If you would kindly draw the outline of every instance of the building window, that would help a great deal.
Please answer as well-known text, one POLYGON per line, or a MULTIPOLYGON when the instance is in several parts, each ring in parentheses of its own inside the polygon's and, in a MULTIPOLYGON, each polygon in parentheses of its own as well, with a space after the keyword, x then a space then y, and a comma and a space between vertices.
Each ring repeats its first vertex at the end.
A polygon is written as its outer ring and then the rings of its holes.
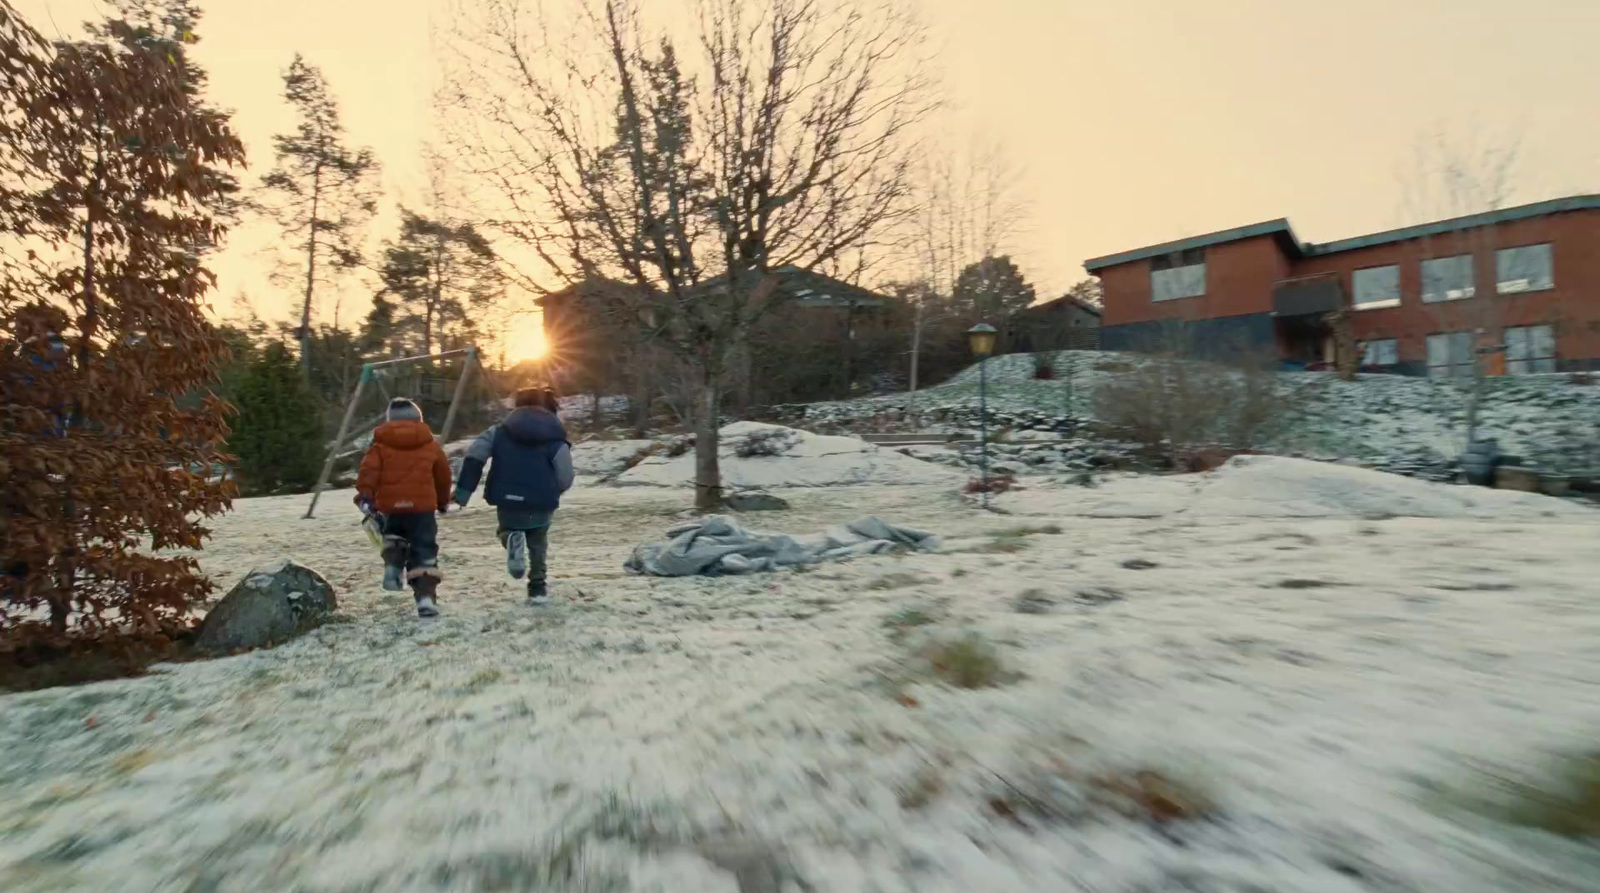
POLYGON ((1504 249, 1497 252, 1496 265, 1497 292, 1503 294, 1552 289, 1554 285, 1552 252, 1550 243, 1504 249))
POLYGON ((1204 296, 1206 283, 1206 270, 1204 248, 1195 248, 1153 258, 1151 262, 1151 285, 1152 301, 1161 301, 1204 296))
POLYGON ((1471 377, 1473 373, 1474 355, 1474 335, 1469 331, 1428 335, 1426 345, 1428 371, 1429 377, 1471 377))
POLYGON ((1364 343, 1361 363, 1362 367, 1391 367, 1398 364, 1398 339, 1379 339, 1364 343))
POLYGON ((1355 270, 1352 277, 1353 302, 1356 309, 1374 309, 1400 306, 1400 288, 1399 267, 1394 265, 1355 270))
POLYGON ((1504 332, 1507 363, 1507 371, 1511 374, 1553 373, 1557 371, 1554 334, 1552 325, 1507 327, 1504 332))
POLYGON ((1474 295, 1473 257, 1469 254, 1450 257, 1425 260, 1421 263, 1422 283, 1422 299, 1424 303, 1433 303, 1470 298, 1474 295))

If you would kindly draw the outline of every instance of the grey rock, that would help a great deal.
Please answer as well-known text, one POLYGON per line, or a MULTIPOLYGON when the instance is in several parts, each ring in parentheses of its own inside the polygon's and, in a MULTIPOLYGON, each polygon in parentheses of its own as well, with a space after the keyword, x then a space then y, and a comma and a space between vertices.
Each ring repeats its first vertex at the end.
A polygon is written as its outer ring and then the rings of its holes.
POLYGON ((313 627, 338 608, 333 586, 314 570, 289 560, 281 561, 254 569, 241 580, 212 608, 202 622, 196 642, 198 650, 214 653, 269 646, 283 642, 313 627))
POLYGON ((791 508, 785 500, 770 494, 758 492, 733 493, 724 498, 724 505, 732 511, 745 512, 780 511, 791 508))
POLYGON ((1030 614, 1045 614, 1050 613, 1057 601, 1039 589, 1030 589, 1018 594, 1013 600, 1013 608, 1017 613, 1030 614))

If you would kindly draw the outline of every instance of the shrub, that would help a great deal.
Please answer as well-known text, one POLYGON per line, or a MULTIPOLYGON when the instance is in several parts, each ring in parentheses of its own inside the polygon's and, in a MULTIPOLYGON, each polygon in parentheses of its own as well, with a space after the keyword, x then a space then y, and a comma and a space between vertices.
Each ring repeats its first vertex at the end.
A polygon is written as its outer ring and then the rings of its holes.
POLYGON ((5 482, 0 528, 0 634, 39 632, 62 640, 74 623, 82 633, 129 631, 153 634, 182 620, 212 589, 192 556, 160 553, 200 548, 208 533, 204 520, 228 509, 233 486, 209 476, 227 432, 226 405, 209 396, 186 408, 178 400, 214 383, 227 347, 205 315, 213 277, 203 263, 227 226, 217 213, 238 185, 226 168, 244 163, 245 152, 223 113, 207 104, 186 43, 183 16, 158 20, 145 4, 124 4, 119 17, 90 26, 86 38, 52 45, 0 3, 0 171, 0 229, 10 236, 0 270, 0 479, 5 482))
POLYGON ((1261 365, 1244 365, 1233 368, 1171 356, 1154 358, 1116 376, 1095 393, 1095 415, 1116 433, 1148 448, 1172 455, 1211 445, 1243 450, 1262 444, 1286 428, 1294 413, 1293 399, 1279 388, 1278 375, 1261 365))
POLYGON ((320 408, 301 369, 282 343, 273 343, 252 363, 239 384, 235 403, 239 413, 227 444, 236 457, 241 481, 247 495, 308 489, 314 485, 320 470, 322 434, 320 408))
POLYGON ((970 480, 963 491, 971 496, 984 493, 1002 493, 1017 489, 1017 483, 1014 476, 1007 474, 1000 474, 996 475, 990 475, 986 481, 980 478, 970 480))
POLYGON ((740 458, 779 457, 785 454, 789 448, 793 446, 797 439, 796 431, 778 428, 769 430, 752 432, 737 444, 734 450, 736 456, 740 458))

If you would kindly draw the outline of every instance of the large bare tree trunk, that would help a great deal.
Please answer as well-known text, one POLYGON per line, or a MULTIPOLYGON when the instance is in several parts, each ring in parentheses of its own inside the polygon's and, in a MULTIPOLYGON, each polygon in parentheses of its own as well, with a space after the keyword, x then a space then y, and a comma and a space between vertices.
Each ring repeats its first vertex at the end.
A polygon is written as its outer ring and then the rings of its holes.
POLYGON ((720 478, 718 428, 720 414, 721 388, 715 377, 708 375, 702 380, 696 400, 697 404, 695 413, 696 433, 695 453, 696 465, 696 510, 703 512, 715 512, 722 507, 722 487, 720 478))

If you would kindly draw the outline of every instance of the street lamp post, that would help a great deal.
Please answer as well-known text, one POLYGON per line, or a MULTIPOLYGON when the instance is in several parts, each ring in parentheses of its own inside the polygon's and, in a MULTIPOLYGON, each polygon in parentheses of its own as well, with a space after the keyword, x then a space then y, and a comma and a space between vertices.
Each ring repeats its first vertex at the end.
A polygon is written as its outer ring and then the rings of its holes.
POLYGON ((995 327, 985 323, 979 323, 967 331, 969 342, 973 354, 978 358, 980 373, 980 479, 982 505, 987 509, 989 498, 989 485, 987 451, 987 404, 986 399, 987 385, 986 360, 993 353, 997 334, 995 327))

